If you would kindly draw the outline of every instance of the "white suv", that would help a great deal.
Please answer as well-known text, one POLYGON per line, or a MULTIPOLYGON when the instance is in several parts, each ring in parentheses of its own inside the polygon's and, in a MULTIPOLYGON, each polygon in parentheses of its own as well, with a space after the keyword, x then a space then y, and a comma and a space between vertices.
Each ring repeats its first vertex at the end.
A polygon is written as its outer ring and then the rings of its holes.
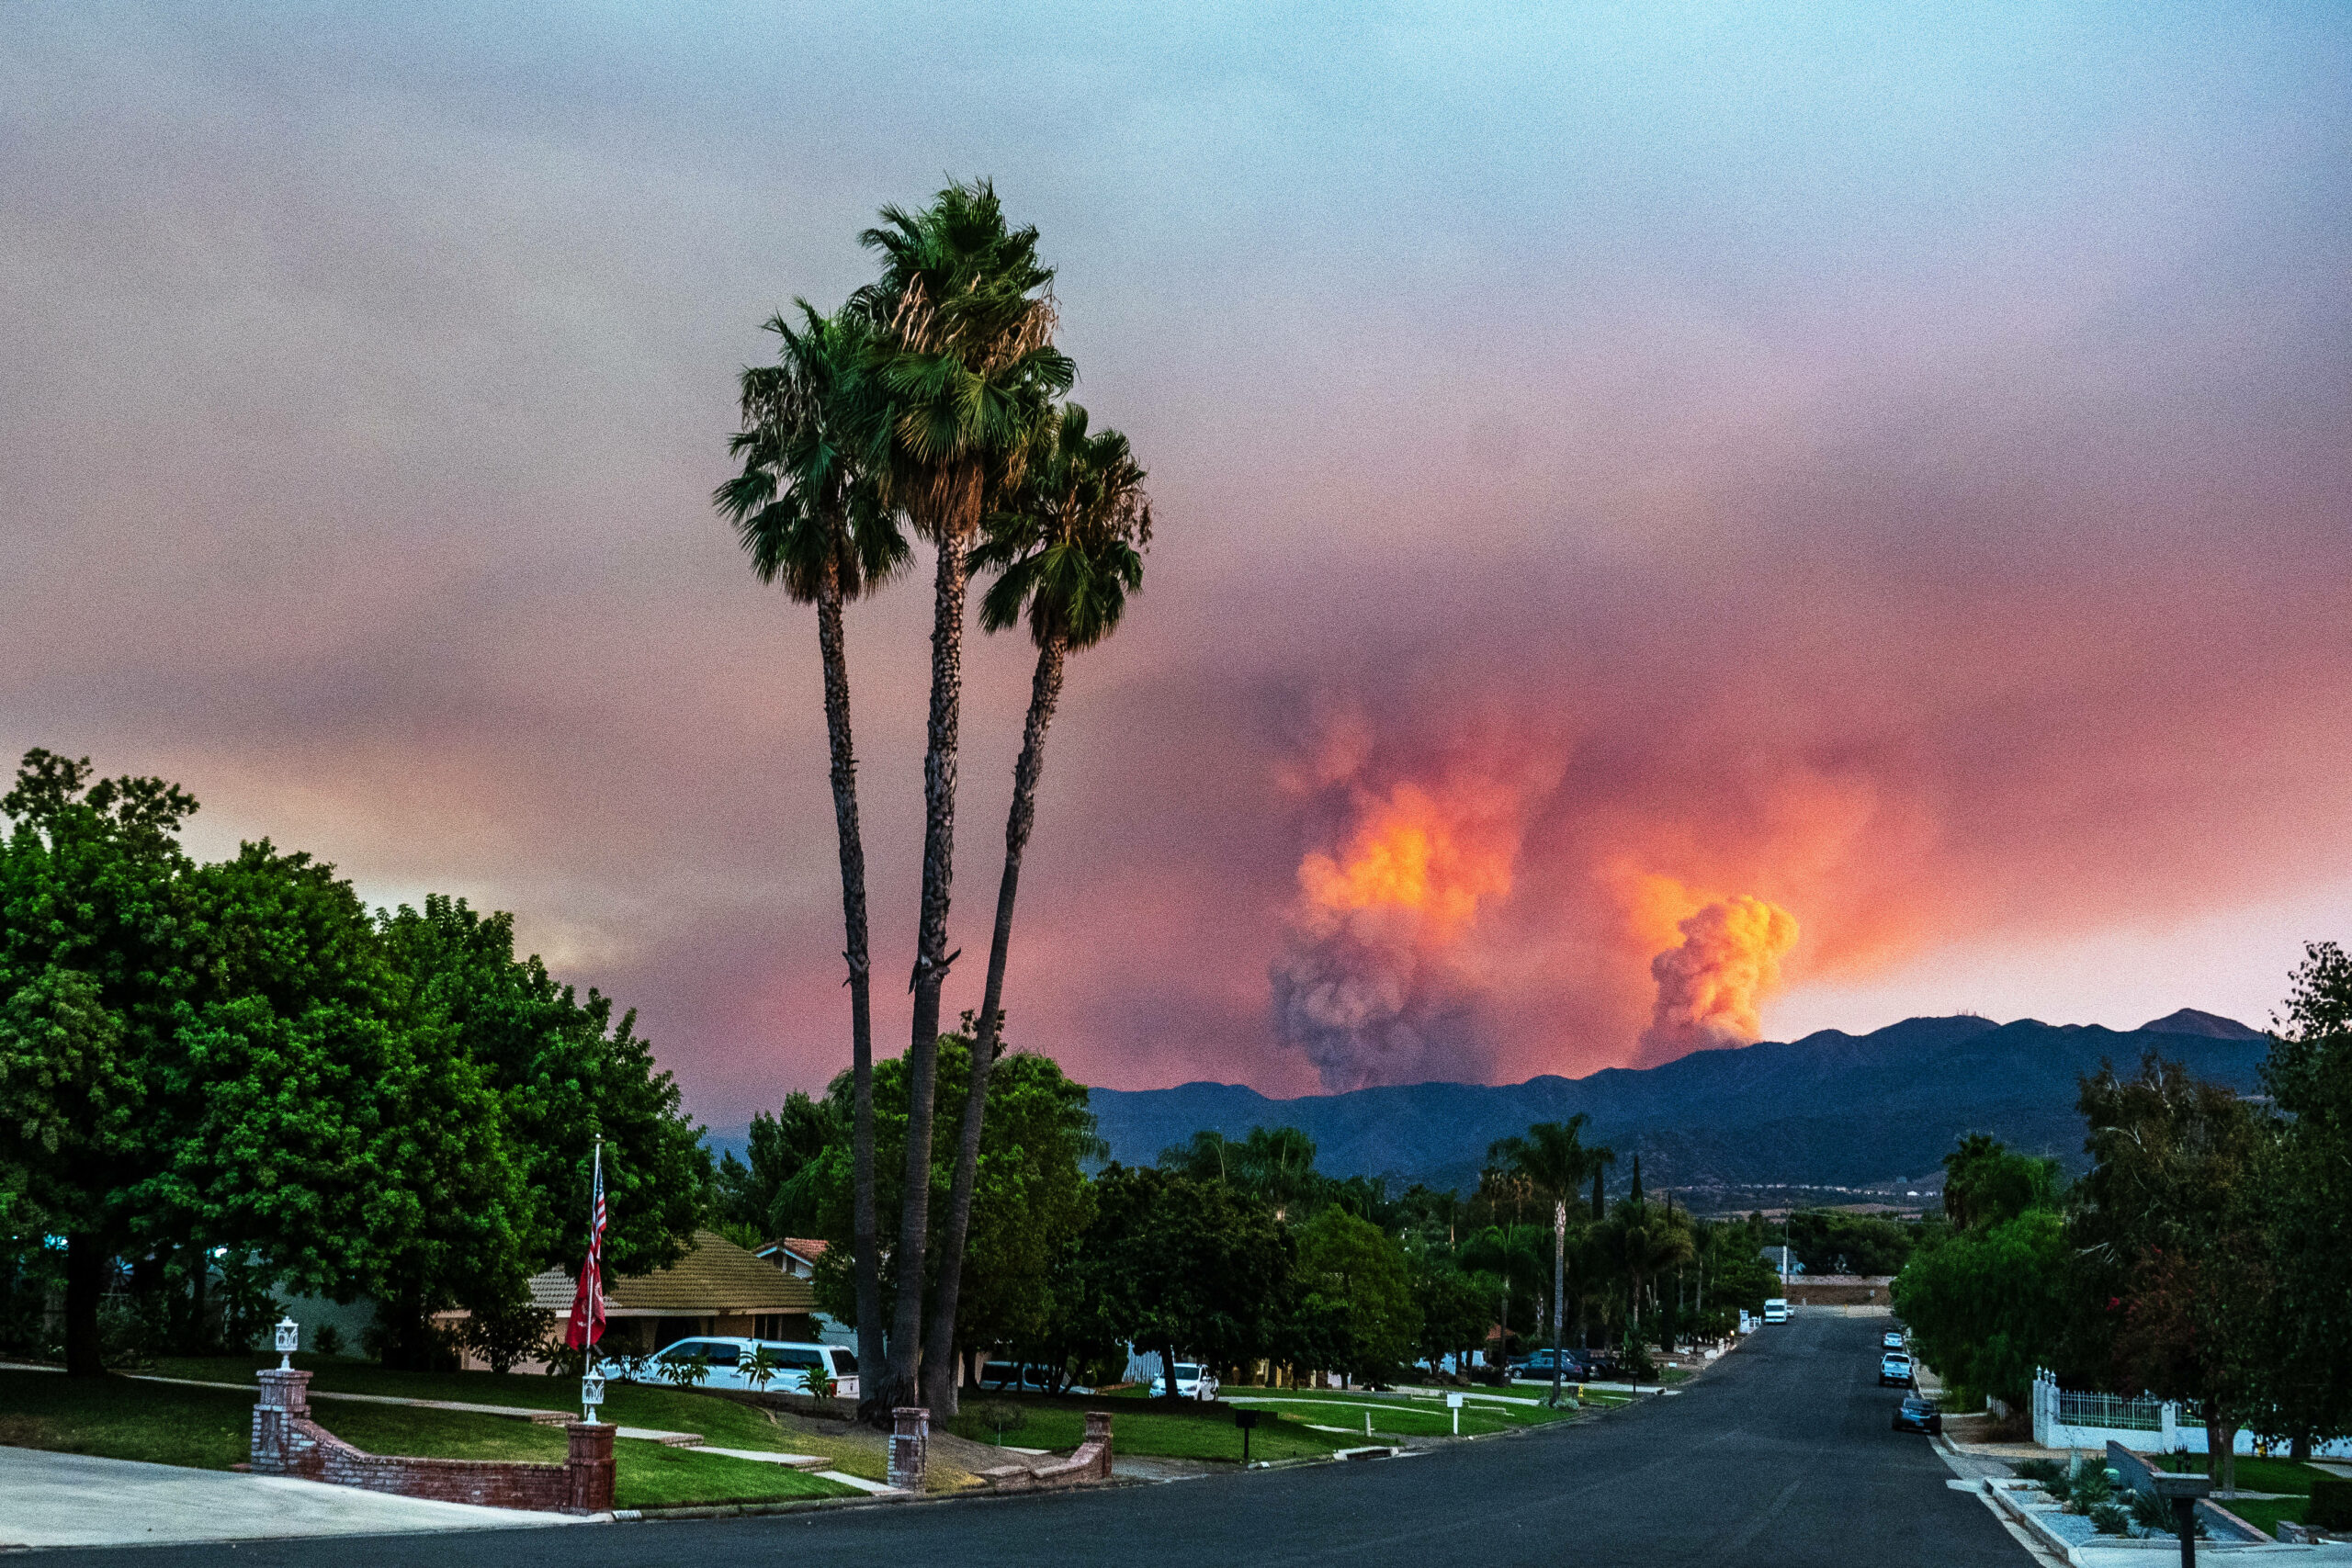
POLYGON ((776 1370, 766 1388, 786 1392, 807 1393, 809 1372, 821 1368, 833 1378, 836 1396, 854 1398, 858 1393, 858 1370, 854 1353, 842 1347, 805 1342, 765 1341, 749 1338, 699 1337, 675 1342, 647 1358, 648 1380, 659 1380, 658 1363, 665 1357, 691 1358, 699 1353, 710 1367, 705 1386, 743 1388, 755 1387, 747 1374, 756 1351, 763 1347, 776 1370))

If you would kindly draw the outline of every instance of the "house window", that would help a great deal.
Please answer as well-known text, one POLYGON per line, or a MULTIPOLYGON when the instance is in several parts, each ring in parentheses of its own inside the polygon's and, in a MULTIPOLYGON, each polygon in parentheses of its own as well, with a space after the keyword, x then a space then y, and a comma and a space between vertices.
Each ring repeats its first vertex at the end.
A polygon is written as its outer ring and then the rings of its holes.
POLYGON ((765 1314, 754 1315, 754 1337, 764 1339, 783 1339, 786 1335, 786 1314, 765 1314))

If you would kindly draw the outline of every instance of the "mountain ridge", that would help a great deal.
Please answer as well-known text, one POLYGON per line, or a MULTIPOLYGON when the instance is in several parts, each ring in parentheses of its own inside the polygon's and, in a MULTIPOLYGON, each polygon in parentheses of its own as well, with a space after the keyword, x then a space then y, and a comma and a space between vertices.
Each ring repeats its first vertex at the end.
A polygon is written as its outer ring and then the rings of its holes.
POLYGON ((1435 1081, 1276 1100, 1245 1086, 1200 1080, 1157 1090, 1091 1090, 1101 1133, 1117 1161, 1145 1164, 1203 1128, 1241 1137, 1254 1125, 1295 1125, 1315 1139, 1324 1171, 1455 1187, 1474 1185, 1487 1144, 1534 1122, 1588 1114, 1587 1142, 1616 1148, 1612 1182, 1622 1188, 1639 1152, 1649 1185, 1745 1190, 1776 1185, 1866 1188, 1934 1179, 1942 1156, 1963 1132, 1983 1131, 2078 1169, 2083 1165, 2075 1079, 2107 1059, 2128 1070, 2151 1048, 2243 1093, 2255 1090, 2268 1037, 2235 1021, 2186 1008, 2132 1030, 1960 1016, 1911 1018, 1860 1036, 1826 1029, 1798 1039, 1695 1052, 1649 1068, 1609 1067, 1577 1078, 1544 1074, 1510 1086, 1435 1081))

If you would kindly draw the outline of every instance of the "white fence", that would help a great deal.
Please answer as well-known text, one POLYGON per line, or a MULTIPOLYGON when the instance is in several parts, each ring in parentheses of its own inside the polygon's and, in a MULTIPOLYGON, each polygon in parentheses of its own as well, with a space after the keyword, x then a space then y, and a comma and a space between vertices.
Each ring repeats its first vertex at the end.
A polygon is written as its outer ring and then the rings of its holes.
MULTIPOLYGON (((2176 1402, 2063 1390, 2047 1369, 2038 1371, 2030 1398, 2036 1446, 2052 1450, 2088 1449, 2102 1451, 2110 1440, 2134 1452, 2205 1454, 2208 1438, 2197 1408, 2176 1402)), ((2352 1458, 2352 1438, 2312 1445, 2316 1457, 2352 1458)), ((2245 1456, 2256 1453, 2255 1435, 2242 1428, 2235 1435, 2234 1452, 2245 1456)))

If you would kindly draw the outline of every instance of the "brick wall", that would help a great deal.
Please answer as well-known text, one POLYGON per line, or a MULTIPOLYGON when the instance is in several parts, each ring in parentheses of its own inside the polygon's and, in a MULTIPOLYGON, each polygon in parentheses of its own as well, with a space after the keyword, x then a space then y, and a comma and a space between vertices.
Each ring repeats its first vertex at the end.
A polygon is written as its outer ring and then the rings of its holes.
POLYGON ((1007 1466, 980 1472, 982 1478, 997 1490, 1053 1489, 1111 1480, 1113 1453, 1111 1414, 1102 1412, 1087 1412, 1085 1417, 1085 1439, 1068 1459, 1038 1467, 1007 1466))
POLYGON ((614 1427, 571 1423, 571 1458, 563 1464, 374 1455, 357 1449, 310 1420, 307 1401, 308 1372, 270 1370, 261 1373, 262 1393, 254 1413, 248 1464, 254 1473, 289 1475, 381 1493, 451 1502, 536 1511, 603 1512, 612 1507, 614 1427))

